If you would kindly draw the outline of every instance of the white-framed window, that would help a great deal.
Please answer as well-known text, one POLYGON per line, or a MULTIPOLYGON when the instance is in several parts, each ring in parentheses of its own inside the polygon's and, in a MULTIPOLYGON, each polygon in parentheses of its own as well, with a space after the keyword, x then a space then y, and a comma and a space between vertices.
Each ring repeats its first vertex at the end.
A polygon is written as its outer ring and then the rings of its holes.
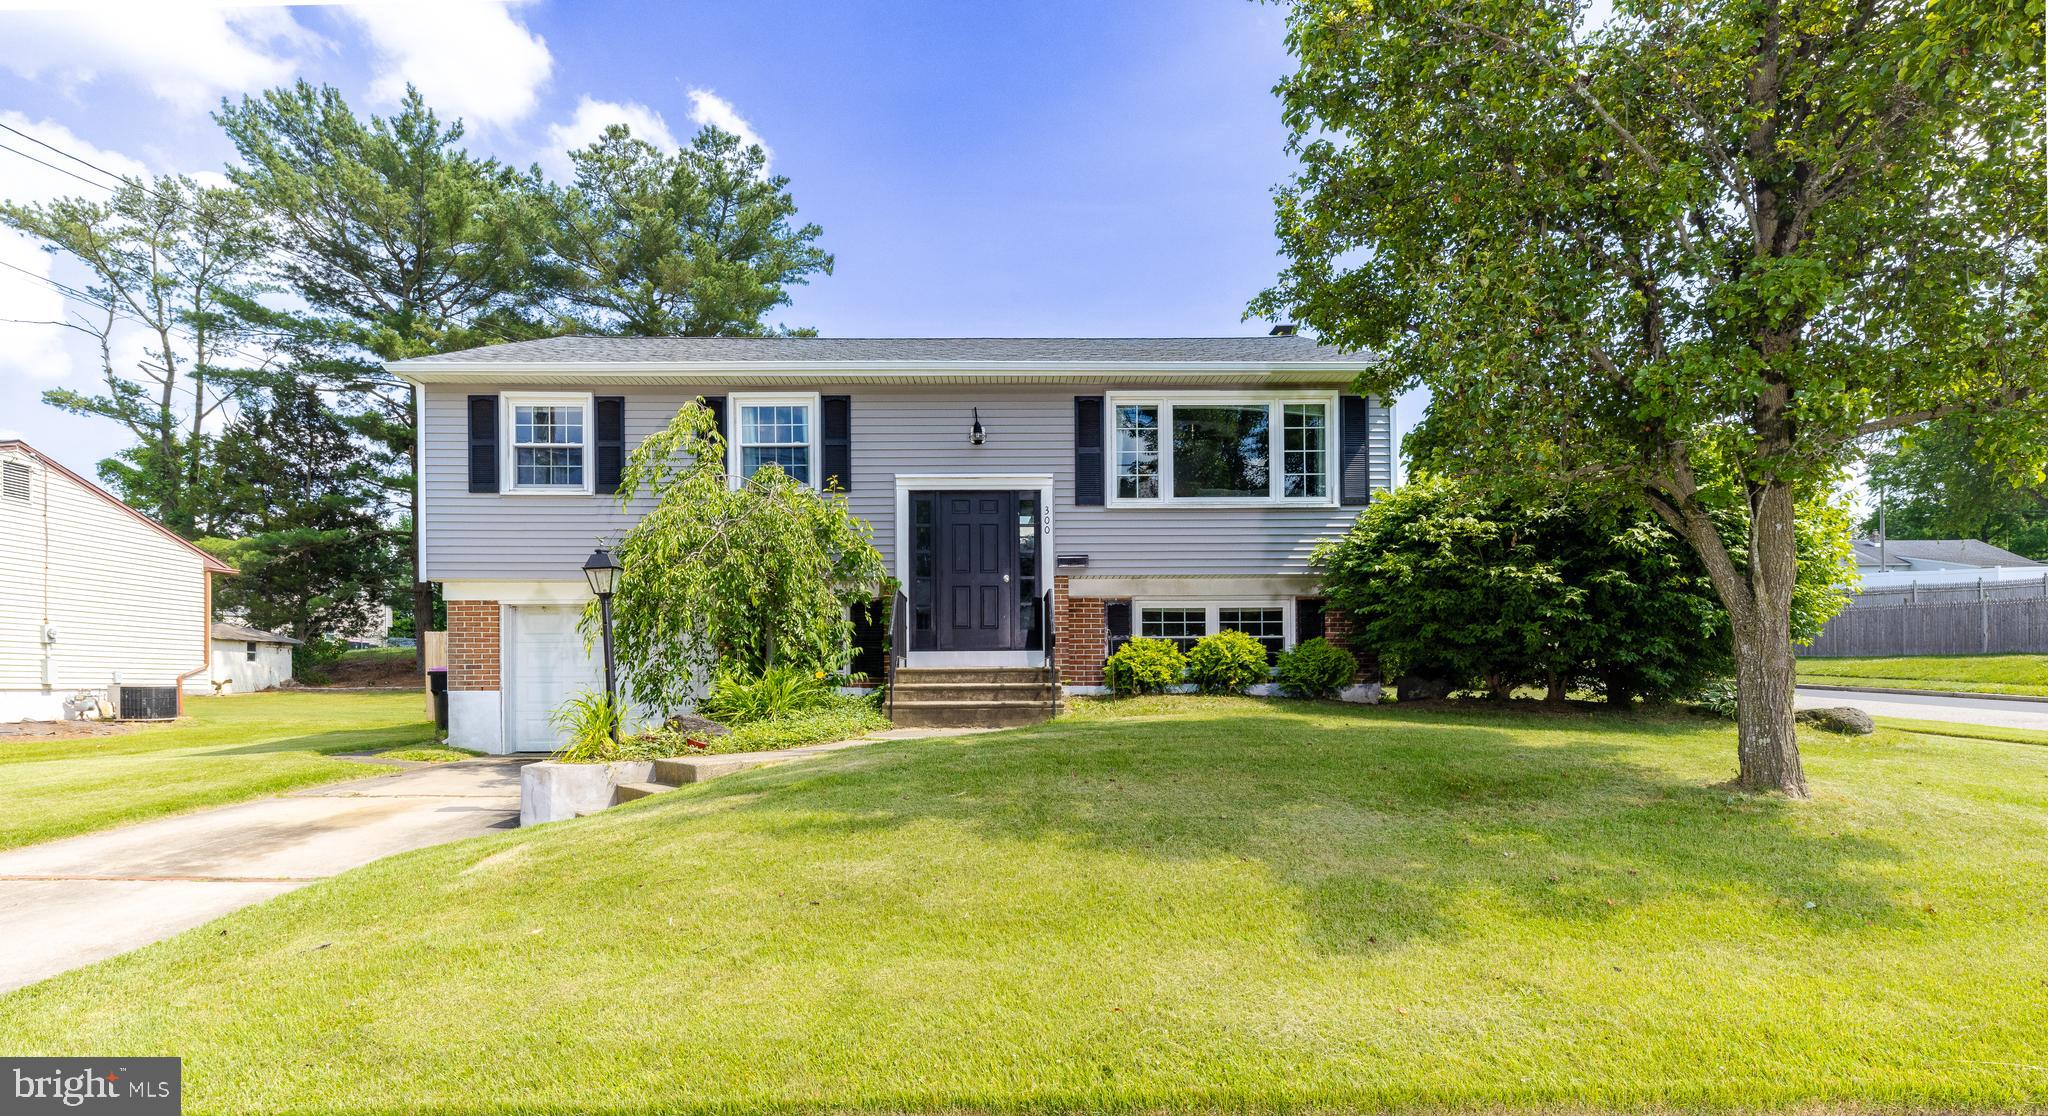
POLYGON ((1218 506, 1252 506, 1278 503, 1329 506, 1335 503, 1337 465, 1333 433, 1337 412, 1337 395, 1327 392, 1283 393, 1192 393, 1164 396, 1130 394, 1110 396, 1108 403, 1113 433, 1113 474, 1108 504, 1128 506, 1183 504, 1218 506))
POLYGON ((1202 637, 1215 632, 1230 630, 1242 631, 1260 641, 1267 648, 1269 663, 1294 641, 1292 601, 1228 601, 1224 602, 1142 601, 1136 605, 1136 635, 1171 640, 1185 653, 1202 637))
POLYGON ((768 465, 773 464, 794 479, 817 488, 820 463, 819 397, 814 394, 786 393, 735 394, 728 398, 732 434, 728 470, 737 485, 768 465))
POLYGON ((1139 610, 1139 635, 1144 638, 1168 640, 1175 643, 1183 653, 1192 649, 1193 645, 1209 632, 1207 610, 1199 607, 1147 607, 1139 610))
POLYGON ((592 491, 591 445, 593 409, 591 395, 570 393, 521 393, 504 395, 505 475, 509 480, 506 492, 560 492, 587 493, 592 491))

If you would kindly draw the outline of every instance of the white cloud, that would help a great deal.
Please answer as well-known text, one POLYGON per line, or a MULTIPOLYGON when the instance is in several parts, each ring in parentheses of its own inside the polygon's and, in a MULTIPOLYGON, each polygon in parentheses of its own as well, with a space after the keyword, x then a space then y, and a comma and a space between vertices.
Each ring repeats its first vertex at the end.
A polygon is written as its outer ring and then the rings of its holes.
POLYGON ((539 161, 552 174, 565 180, 572 172, 567 152, 585 147, 600 137, 604 129, 611 124, 626 124, 634 136, 667 151, 674 151, 679 145, 660 113, 642 104, 602 101, 583 95, 569 120, 548 125, 547 146, 539 161))
POLYGON ((223 95, 258 89, 288 80, 296 70, 298 56, 323 42, 296 22, 289 10, 277 7, 223 9, 199 3, 84 3, 53 11, 17 11, 0 14, 0 65, 26 79, 75 86, 114 76, 129 78, 186 113, 208 110, 223 95))
MULTIPOLYGON (((49 282, 57 279, 75 287, 84 281, 75 264, 62 263, 29 236, 10 229, 0 229, 0 288, 0 317, 11 321, 0 322, 0 372, 15 372, 37 380, 64 380, 79 366, 73 350, 80 347, 77 333, 45 323, 68 320, 72 311, 86 309, 67 298, 49 282)), ((0 199, 20 203, 41 202, 73 194, 101 200, 108 194, 57 170, 16 158, 0 159, 0 199)), ((0 112, 0 122, 118 175, 144 175, 148 168, 127 156, 95 147, 56 122, 31 120, 16 111, 0 112)), ((93 181, 103 178, 87 168, 10 134, 9 146, 17 146, 56 166, 64 166, 93 181)))
POLYGON ((554 61, 545 41, 514 18, 507 4, 476 0, 415 0, 411 3, 354 5, 346 11, 365 30, 376 57, 370 92, 373 98, 388 105, 400 100, 408 83, 417 87, 432 108, 445 117, 460 117, 469 124, 502 127, 514 124, 531 114, 552 71, 554 61))
POLYGON ((759 145, 767 157, 772 161, 773 152, 748 122, 740 115, 731 102, 706 89, 690 89, 688 95, 692 104, 691 119, 700 125, 711 125, 738 136, 744 143, 759 145))

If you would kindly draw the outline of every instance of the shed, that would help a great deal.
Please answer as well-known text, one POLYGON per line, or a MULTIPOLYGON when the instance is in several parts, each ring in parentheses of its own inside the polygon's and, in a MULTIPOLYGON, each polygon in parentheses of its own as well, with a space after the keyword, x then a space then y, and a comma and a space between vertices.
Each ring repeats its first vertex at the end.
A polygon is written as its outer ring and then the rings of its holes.
POLYGON ((196 677, 186 680, 185 691, 189 695, 232 694, 252 693, 273 688, 293 677, 292 650, 302 642, 286 635, 224 622, 216 622, 211 626, 212 647, 208 677, 196 677))

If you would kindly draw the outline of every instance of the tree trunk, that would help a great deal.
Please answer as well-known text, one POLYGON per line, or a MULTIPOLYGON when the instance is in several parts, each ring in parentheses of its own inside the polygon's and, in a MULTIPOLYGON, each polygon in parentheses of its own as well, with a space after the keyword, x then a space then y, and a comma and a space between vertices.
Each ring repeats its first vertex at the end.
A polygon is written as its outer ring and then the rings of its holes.
POLYGON ((1550 672, 1547 684, 1547 691, 1545 701, 1552 704, 1564 704, 1567 699, 1567 690, 1564 678, 1556 672, 1550 672))
POLYGON ((1739 569, 1694 490, 1655 492, 1652 506, 1693 546, 1731 619, 1737 673, 1739 789, 1758 792, 1779 791, 1796 798, 1808 797, 1794 729, 1794 664, 1790 634, 1790 609, 1797 568, 1793 491, 1789 485, 1768 482, 1753 489, 1750 502, 1748 567, 1739 569))
POLYGON ((1788 485, 1774 484, 1761 487, 1752 498, 1750 557, 1747 572, 1753 607, 1733 613, 1737 673, 1739 774, 1736 784, 1749 791, 1779 791, 1796 798, 1808 797, 1797 745, 1794 716, 1795 671, 1790 629, 1791 596, 1797 572, 1793 493, 1788 485))
POLYGON ((1794 714, 1794 670, 1788 623, 1751 620, 1736 623, 1737 667, 1739 787, 1751 791, 1780 791, 1797 799, 1808 796, 1796 740, 1794 714))

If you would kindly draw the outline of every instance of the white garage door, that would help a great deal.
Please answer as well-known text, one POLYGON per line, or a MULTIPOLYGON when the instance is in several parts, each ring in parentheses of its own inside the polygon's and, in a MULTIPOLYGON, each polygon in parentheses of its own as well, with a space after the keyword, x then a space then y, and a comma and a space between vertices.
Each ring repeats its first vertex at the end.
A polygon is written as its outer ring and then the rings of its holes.
POLYGON ((506 698, 512 751, 551 751, 559 745, 560 735, 550 718, 566 700, 581 691, 602 689, 602 667, 595 654, 586 652, 582 635, 576 629, 582 610, 567 606, 519 606, 509 609, 512 670, 506 698))

